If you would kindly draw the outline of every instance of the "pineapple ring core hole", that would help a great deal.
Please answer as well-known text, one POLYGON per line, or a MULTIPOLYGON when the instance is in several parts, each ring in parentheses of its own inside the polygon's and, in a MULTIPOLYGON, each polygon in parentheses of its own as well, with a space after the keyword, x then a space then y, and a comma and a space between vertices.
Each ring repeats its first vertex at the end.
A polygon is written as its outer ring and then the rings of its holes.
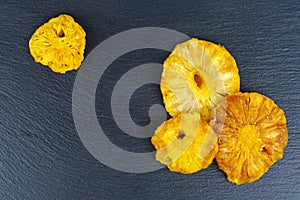
POLYGON ((61 29, 57 34, 57 36, 61 38, 65 37, 64 31, 61 29))
POLYGON ((183 139, 186 135, 184 131, 180 130, 177 135, 177 139, 183 139))
POLYGON ((194 80, 195 82, 199 89, 200 88, 201 88, 205 86, 205 82, 201 76, 197 73, 195 74, 194 75, 194 80))

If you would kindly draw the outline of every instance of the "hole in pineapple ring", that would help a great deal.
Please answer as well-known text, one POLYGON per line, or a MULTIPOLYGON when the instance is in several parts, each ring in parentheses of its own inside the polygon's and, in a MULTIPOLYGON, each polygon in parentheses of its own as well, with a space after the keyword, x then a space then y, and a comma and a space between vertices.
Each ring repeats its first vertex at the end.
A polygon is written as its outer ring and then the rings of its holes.
POLYGON ((201 88, 205 85, 205 83, 202 77, 197 73, 195 74, 194 75, 194 80, 198 87, 201 88))
POLYGON ((184 138, 186 135, 184 131, 180 130, 179 131, 177 135, 177 139, 184 139, 184 138))
POLYGON ((61 38, 65 37, 64 31, 61 29, 58 33, 57 31, 57 36, 61 38))

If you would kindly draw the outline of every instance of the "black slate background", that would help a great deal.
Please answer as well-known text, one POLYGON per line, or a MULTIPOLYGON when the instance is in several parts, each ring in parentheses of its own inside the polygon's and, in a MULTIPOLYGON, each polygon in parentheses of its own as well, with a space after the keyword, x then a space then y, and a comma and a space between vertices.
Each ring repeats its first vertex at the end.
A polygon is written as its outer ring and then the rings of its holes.
MULTIPOLYGON (((0 0, 0 141, 0 199, 176 199, 300 199, 300 126, 299 122, 300 114, 299 104, 300 96, 300 53, 299 49, 300 31, 300 4, 298 0, 278 1, 223 1, 156 1, 96 1, 86 0, 50 1, 45 0, 33 1, 0 0), (77 72, 70 72, 65 75, 55 74, 48 69, 34 62, 28 50, 28 42, 31 35, 38 26, 61 13, 71 14, 84 28, 87 33, 86 55, 101 41, 115 34, 133 28, 149 26, 170 28, 189 35, 213 41, 225 45, 236 59, 240 70, 242 91, 257 91, 274 99, 286 111, 289 133, 289 143, 286 149, 284 158, 276 163, 263 178, 255 183, 237 186, 228 182, 223 174, 214 162, 208 169, 192 175, 184 175, 172 173, 165 169, 145 174, 132 174, 116 171, 102 164, 92 157, 81 143, 73 122, 71 106, 72 89, 77 72)), ((110 109, 103 106, 109 97, 105 93, 105 85, 114 84, 113 71, 115 66, 133 67, 138 64, 149 62, 162 62, 168 53, 151 50, 141 50, 124 56, 113 63, 100 83, 97 92, 97 112, 103 112, 110 116, 110 109)), ((109 117, 103 119, 99 116, 99 120, 106 128, 106 133, 113 142, 127 150, 142 152, 153 150, 148 140, 138 140, 121 133, 109 117)), ((131 110, 133 117, 138 124, 146 124, 149 118, 139 106, 148 106, 138 99, 148 99, 141 95, 147 95, 161 101, 158 88, 153 86, 140 88, 134 95, 131 110)))

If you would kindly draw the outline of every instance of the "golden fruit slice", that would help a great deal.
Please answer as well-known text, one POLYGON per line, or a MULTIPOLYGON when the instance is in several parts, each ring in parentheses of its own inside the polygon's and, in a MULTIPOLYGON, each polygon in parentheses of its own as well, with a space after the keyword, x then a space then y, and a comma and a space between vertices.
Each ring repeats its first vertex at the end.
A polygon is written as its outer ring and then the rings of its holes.
POLYGON ((159 126, 151 140, 153 145, 157 149, 156 158, 161 163, 166 165, 172 171, 187 174, 196 172, 209 166, 212 162, 218 150, 217 140, 217 136, 205 121, 201 121, 199 114, 183 114, 178 115, 174 118, 170 119, 159 126))
POLYGON ((63 74, 68 71, 73 70, 77 70, 80 66, 84 58, 84 51, 86 42, 85 38, 86 34, 82 27, 77 23, 76 23, 72 17, 64 14, 52 19, 37 29, 30 39, 29 44, 30 52, 36 62, 40 62, 42 64, 51 68, 53 72, 58 72, 63 74))
POLYGON ((211 116, 211 110, 223 100, 224 95, 239 92, 240 88, 240 79, 237 66, 235 60, 226 49, 222 46, 209 42, 193 38, 183 43, 178 44, 170 55, 164 62, 164 67, 161 80, 161 89, 166 109, 171 116, 175 116, 180 113, 200 112, 202 119, 209 120, 211 116))
POLYGON ((286 147, 288 140, 288 134, 286 124, 286 119, 283 110, 278 107, 273 101, 267 97, 257 93, 237 93, 226 97, 226 104, 219 105, 216 110, 216 123, 214 127, 216 132, 219 134, 219 150, 216 159, 220 169, 224 171, 227 175, 228 180, 237 184, 249 183, 257 180, 262 177, 275 162, 279 159, 283 157, 284 149, 286 147))

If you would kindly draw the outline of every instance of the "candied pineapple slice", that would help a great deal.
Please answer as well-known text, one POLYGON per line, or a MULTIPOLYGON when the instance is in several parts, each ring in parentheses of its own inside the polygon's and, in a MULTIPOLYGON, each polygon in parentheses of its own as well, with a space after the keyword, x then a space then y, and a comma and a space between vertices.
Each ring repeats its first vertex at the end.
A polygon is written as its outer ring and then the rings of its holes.
POLYGON ((284 149, 286 147, 288 140, 288 134, 286 124, 286 119, 283 110, 278 107, 273 101, 267 97, 257 93, 237 93, 226 97, 226 103, 218 106, 216 110, 216 119, 214 127, 219 136, 219 149, 216 158, 219 168, 225 172, 229 181, 237 184, 241 184, 253 182, 261 178, 275 162, 283 157, 284 149))
POLYGON ((222 46, 209 42, 193 38, 183 43, 178 44, 170 55, 164 62, 164 67, 161 80, 161 89, 166 109, 171 116, 175 116, 182 112, 185 113, 200 112, 202 119, 209 121, 211 117, 211 110, 223 100, 224 95, 239 92, 240 88, 240 79, 237 66, 235 60, 226 49, 222 46))
POLYGON ((218 150, 217 140, 217 136, 205 121, 200 120, 199 114, 193 113, 195 114, 182 113, 160 125, 155 132, 155 133, 151 140, 153 145, 157 149, 156 158, 161 163, 166 165, 172 171, 187 174, 193 173, 208 167, 212 162, 218 150))
POLYGON ((72 17, 68 15, 63 14, 53 19, 38 28, 32 36, 29 42, 30 53, 33 57, 35 61, 50 67, 52 71, 64 74, 66 72, 72 70, 77 70, 80 66, 84 58, 84 51, 86 42, 85 38, 86 34, 82 27, 77 23, 76 23, 72 17))

